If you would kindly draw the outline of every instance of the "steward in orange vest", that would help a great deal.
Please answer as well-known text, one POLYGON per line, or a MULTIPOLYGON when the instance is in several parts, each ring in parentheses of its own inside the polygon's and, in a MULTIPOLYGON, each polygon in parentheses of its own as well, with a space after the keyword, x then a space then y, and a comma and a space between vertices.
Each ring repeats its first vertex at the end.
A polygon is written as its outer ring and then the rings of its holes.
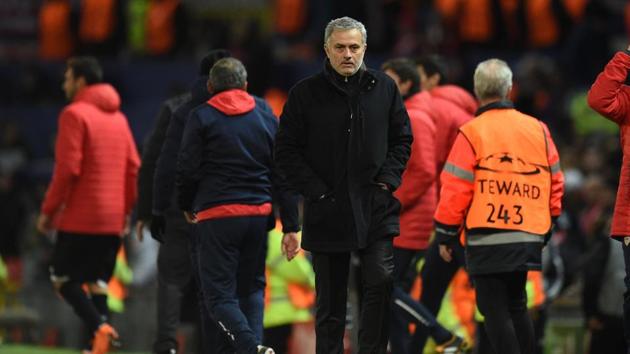
POLYGON ((46 60, 56 60, 65 59, 72 54, 74 47, 74 40, 71 27, 72 8, 69 0, 46 0, 41 7, 39 15, 39 28, 40 58, 46 60))
POLYGON ((560 169, 558 152, 545 124, 534 118, 518 112, 507 98, 512 86, 512 72, 504 61, 491 59, 478 64, 474 77, 475 91, 481 105, 474 119, 461 127, 441 176, 442 188, 436 215, 436 239, 440 244, 440 254, 448 262, 451 256, 450 244, 458 241, 458 232, 463 227, 465 232, 466 263, 475 287, 479 309, 486 319, 486 328, 496 353, 530 353, 534 343, 533 327, 527 313, 526 280, 528 270, 541 270, 542 248, 552 227, 552 218, 560 215, 563 190, 563 175, 560 169))

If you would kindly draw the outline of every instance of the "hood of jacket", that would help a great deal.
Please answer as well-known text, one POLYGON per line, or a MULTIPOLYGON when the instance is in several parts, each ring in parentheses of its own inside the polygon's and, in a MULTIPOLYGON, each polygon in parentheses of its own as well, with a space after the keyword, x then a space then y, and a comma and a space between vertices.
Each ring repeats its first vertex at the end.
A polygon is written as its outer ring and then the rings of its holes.
POLYGON ((256 104, 254 98, 245 91, 240 89, 234 89, 220 92, 208 100, 207 103, 221 112, 229 116, 241 115, 251 111, 254 109, 256 104))
POLYGON ((121 101, 120 96, 112 85, 104 83, 89 85, 79 91, 74 97, 73 102, 85 102, 95 106, 101 110, 107 112, 114 112, 120 110, 121 101))

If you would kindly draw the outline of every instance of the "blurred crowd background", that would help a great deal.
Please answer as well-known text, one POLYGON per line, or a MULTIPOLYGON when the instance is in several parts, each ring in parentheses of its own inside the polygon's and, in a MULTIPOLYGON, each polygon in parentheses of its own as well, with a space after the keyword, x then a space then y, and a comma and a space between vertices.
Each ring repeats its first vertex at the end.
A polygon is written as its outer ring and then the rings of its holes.
MULTIPOLYGON (((163 99, 187 89, 195 79, 199 61, 210 49, 227 48, 248 67, 249 91, 267 99, 279 111, 290 87, 299 80, 320 70, 323 64, 323 30, 328 20, 347 15, 362 21, 368 29, 367 65, 376 69, 388 58, 440 54, 448 65, 448 81, 472 91, 472 72, 477 63, 492 56, 506 60, 515 72, 513 99, 517 108, 546 122, 557 144, 566 178, 565 209, 552 243, 558 251, 555 262, 561 265, 561 292, 553 304, 550 319, 559 336, 550 353, 581 353, 582 340, 569 333, 587 334, 588 320, 582 301, 586 289, 611 285, 592 277, 588 272, 605 245, 615 196, 621 157, 617 128, 587 107, 586 91, 615 51, 625 49, 630 41, 630 4, 625 0, 143 0, 1 0, 0 7, 0 265, 0 337, 5 341, 76 347, 80 340, 79 324, 69 308, 52 292, 47 269, 53 240, 35 232, 34 219, 52 172, 55 133, 58 114, 65 103, 61 86, 66 57, 85 54, 96 55, 104 65, 105 79, 118 89, 140 151, 163 99)), ((148 350, 155 332, 155 268, 156 244, 149 237, 141 244, 132 237, 125 240, 127 253, 120 278, 124 281, 123 306, 114 320, 120 330, 136 334, 125 342, 126 349, 148 350)))

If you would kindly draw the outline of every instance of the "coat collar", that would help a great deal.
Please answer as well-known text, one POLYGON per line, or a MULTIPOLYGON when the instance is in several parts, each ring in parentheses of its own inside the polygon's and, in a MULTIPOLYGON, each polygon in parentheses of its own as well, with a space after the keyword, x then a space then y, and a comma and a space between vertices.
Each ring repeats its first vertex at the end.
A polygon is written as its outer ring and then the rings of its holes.
POLYGON ((475 116, 479 116, 487 111, 495 109, 512 109, 514 108, 514 104, 509 100, 500 100, 502 101, 497 101, 490 103, 478 108, 476 112, 475 111, 475 116))

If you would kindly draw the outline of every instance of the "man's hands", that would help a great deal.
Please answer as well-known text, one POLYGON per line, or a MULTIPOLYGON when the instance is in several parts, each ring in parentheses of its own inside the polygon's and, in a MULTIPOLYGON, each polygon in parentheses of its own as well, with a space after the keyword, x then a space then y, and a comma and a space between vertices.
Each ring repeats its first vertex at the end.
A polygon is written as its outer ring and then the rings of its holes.
POLYGON ((37 219, 36 223, 36 227, 39 232, 45 235, 49 233, 52 229, 52 224, 51 219, 48 215, 44 214, 40 214, 37 219))
POLYGON ((300 249, 300 241, 297 232, 289 232, 284 234, 282 238, 281 249, 283 255, 285 255, 287 260, 290 261, 299 253, 300 249))
POLYGON ((446 262, 451 262, 452 260, 452 248, 449 246, 445 244, 440 244, 439 247, 439 253, 442 259, 446 262))
POLYGON ((148 226, 147 225, 147 221, 139 219, 136 222, 135 229, 135 233, 138 240, 138 241, 142 242, 144 237, 143 232, 144 227, 148 226))

